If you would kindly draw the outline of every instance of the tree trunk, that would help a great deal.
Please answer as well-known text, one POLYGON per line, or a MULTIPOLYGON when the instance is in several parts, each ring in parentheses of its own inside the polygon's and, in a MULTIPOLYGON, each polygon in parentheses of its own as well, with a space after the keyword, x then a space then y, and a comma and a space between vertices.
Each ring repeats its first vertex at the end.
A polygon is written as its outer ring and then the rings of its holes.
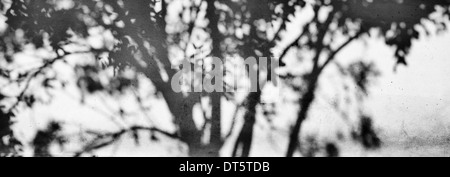
POLYGON ((286 157, 293 157, 297 148, 301 146, 300 138, 301 128, 303 123, 307 118, 310 109, 312 104, 314 101, 315 97, 315 93, 317 86, 318 78, 320 74, 316 73, 317 74, 312 74, 311 80, 309 82, 307 91, 300 100, 300 110, 297 117, 297 120, 293 129, 291 133, 290 138, 289 144, 286 157))
POLYGON ((168 106, 170 111, 175 119, 175 123, 178 127, 180 140, 185 143, 186 143, 189 148, 188 155, 194 157, 201 156, 198 149, 201 149, 202 144, 201 140, 202 134, 198 129, 194 120, 193 115, 193 109, 196 102, 196 98, 192 97, 185 98, 182 94, 173 92, 170 88, 166 88, 161 92, 168 106))
POLYGON ((254 127, 255 122, 256 124, 256 108, 260 101, 261 97, 261 91, 257 92, 253 92, 249 94, 247 101, 249 102, 245 105, 246 111, 246 112, 244 116, 244 124, 238 137, 236 141, 232 156, 235 157, 239 156, 242 157, 248 157, 250 156, 250 152, 253 139, 254 127))
MULTIPOLYGON (((208 146, 203 150, 207 151, 208 156, 214 156, 216 157, 220 155, 219 152, 223 145, 221 122, 222 118, 221 116, 222 112, 222 102, 221 104, 223 94, 218 91, 214 91, 214 92, 210 94, 211 104, 212 110, 210 132, 210 141, 208 146)), ((212 41, 212 48, 211 55, 214 57, 219 57, 222 61, 222 54, 221 47, 222 35, 218 28, 218 23, 219 17, 217 14, 215 4, 216 0, 211 0, 207 1, 207 5, 208 4, 206 17, 208 18, 209 22, 208 27, 211 31, 210 30, 210 34, 212 41)), ((215 78, 215 83, 222 82, 224 81, 217 78, 215 78)), ((220 71, 223 73, 222 66, 214 66, 217 67, 221 67, 220 71)))
MULTIPOLYGON (((249 157, 250 155, 251 147, 253 139, 254 131, 254 126, 256 122, 256 108, 261 101, 262 91, 263 86, 259 84, 261 77, 269 77, 269 73, 265 76, 261 76, 260 67, 267 67, 273 69, 269 67, 271 65, 270 62, 268 66, 261 66, 258 60, 256 72, 257 72, 257 78, 252 78, 258 81, 255 85, 251 85, 252 88, 257 88, 257 92, 252 92, 247 96, 246 101, 245 107, 244 124, 240 132, 236 141, 232 155, 234 157, 249 157)), ((244 53, 248 56, 257 56, 254 49, 258 49, 263 52, 263 56, 259 57, 270 57, 271 55, 270 49, 274 43, 269 43, 262 46, 256 45, 252 47, 251 46, 244 49, 244 53)), ((257 32, 256 27, 252 26, 249 36, 253 39, 259 39, 257 32)), ((254 22, 256 19, 252 16, 249 21, 254 22)), ((252 66, 248 69, 252 70, 252 66)), ((252 81, 251 84, 255 84, 252 81)))
POLYGON ((323 42, 331 24, 332 23, 336 13, 334 8, 329 14, 326 21, 323 24, 319 25, 319 31, 317 39, 315 48, 316 54, 312 61, 314 62, 314 66, 310 75, 307 81, 308 87, 306 92, 300 100, 300 110, 298 114, 296 122, 291 133, 286 157, 293 157, 296 149, 301 146, 300 142, 300 138, 301 128, 303 123, 307 118, 309 110, 315 98, 315 93, 317 86, 320 74, 321 74, 326 64, 319 68, 319 63, 321 56, 323 50, 325 46, 323 42))
POLYGON ((214 156, 218 157, 220 155, 219 152, 222 147, 223 143, 222 137, 221 118, 222 109, 221 108, 222 104, 221 103, 222 94, 220 93, 215 92, 211 94, 212 102, 211 100, 212 108, 211 126, 210 131, 210 141, 209 148, 209 155, 214 156))

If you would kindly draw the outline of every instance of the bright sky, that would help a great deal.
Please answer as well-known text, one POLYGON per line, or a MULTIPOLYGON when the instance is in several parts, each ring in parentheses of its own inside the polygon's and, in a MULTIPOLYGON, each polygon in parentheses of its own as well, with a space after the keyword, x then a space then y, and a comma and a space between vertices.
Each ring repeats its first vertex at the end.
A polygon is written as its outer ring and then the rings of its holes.
POLYGON ((374 42, 374 45, 380 45, 369 50, 368 55, 378 60, 379 65, 384 71, 379 83, 372 88, 372 99, 373 111, 376 116, 377 124, 384 129, 388 134, 391 133, 397 134, 399 131, 410 136, 420 136, 424 138, 449 135, 450 121, 450 52, 449 48, 450 40, 450 35, 447 31, 445 34, 422 39, 414 44, 409 57, 409 66, 399 68, 398 72, 392 72, 392 62, 390 62, 392 52, 382 47, 383 43, 374 42))

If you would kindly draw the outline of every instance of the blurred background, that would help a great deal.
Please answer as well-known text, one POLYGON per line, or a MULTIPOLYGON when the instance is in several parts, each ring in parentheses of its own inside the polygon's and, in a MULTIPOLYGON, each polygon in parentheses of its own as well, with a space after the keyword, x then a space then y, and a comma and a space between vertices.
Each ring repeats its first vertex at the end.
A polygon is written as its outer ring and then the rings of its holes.
MULTIPOLYGON (((0 21, 1 41, 0 74, 0 120, 0 156, 164 156, 258 156, 312 156, 379 157, 449 156, 450 134, 450 59, 450 32, 447 28, 449 20, 449 1, 439 1, 357 0, 343 1, 263 0, 226 1, 218 0, 115 1, 101 0, 2 0, 0 21), (276 70, 278 82, 270 81, 257 89, 257 93, 241 93, 244 89, 227 82, 224 87, 233 87, 236 92, 175 93, 170 86, 172 80, 180 70, 176 66, 186 59, 192 63, 201 62, 203 67, 183 75, 198 74, 203 78, 211 78, 213 68, 206 59, 211 56, 220 57, 226 65, 243 66, 243 59, 250 57, 274 57, 281 67, 275 68, 259 63, 249 67, 276 70)), ((239 78, 239 82, 250 83, 251 76, 222 68, 223 72, 239 78)), ((271 78, 269 72, 258 73, 258 80, 271 78)), ((198 84, 197 80, 187 77, 186 83, 198 84)))

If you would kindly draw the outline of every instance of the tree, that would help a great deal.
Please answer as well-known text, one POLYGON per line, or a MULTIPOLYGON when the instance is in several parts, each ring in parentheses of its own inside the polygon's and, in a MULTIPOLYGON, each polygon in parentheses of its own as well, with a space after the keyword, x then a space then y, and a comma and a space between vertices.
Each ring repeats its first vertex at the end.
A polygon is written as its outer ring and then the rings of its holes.
MULTIPOLYGON (((106 53, 108 57, 109 67, 113 67, 117 76, 113 81, 123 84, 123 73, 130 70, 143 74, 151 81, 166 102, 174 118, 174 122, 179 129, 175 132, 168 132, 152 127, 126 127, 121 133, 97 134, 97 142, 88 146, 87 152, 114 142, 121 135, 139 130, 149 130, 153 132, 158 132, 173 138, 178 138, 189 146, 189 154, 193 156, 218 156, 220 149, 224 142, 221 130, 221 101, 224 96, 216 91, 210 94, 200 93, 179 94, 172 90, 170 83, 164 76, 171 78, 178 72, 171 67, 176 60, 170 57, 171 51, 175 50, 189 57, 193 57, 192 52, 189 48, 193 47, 205 50, 213 56, 225 56, 229 52, 221 50, 226 38, 236 41, 243 40, 218 29, 220 25, 236 25, 232 22, 241 21, 237 28, 250 24, 252 30, 256 32, 252 23, 257 19, 268 18, 278 18, 267 13, 261 12, 249 22, 246 15, 255 13, 259 8, 254 9, 255 1, 246 2, 208 1, 190 1, 184 4, 181 11, 174 13, 180 16, 175 23, 168 24, 168 16, 167 7, 178 2, 154 1, 73 1, 65 7, 55 1, 25 1, 19 0, 5 3, 8 29, 3 36, 5 43, 3 48, 6 58, 12 58, 14 54, 22 51, 25 45, 31 44, 37 49, 48 49, 55 57, 51 59, 44 59, 41 67, 21 74, 16 84, 23 87, 21 93, 14 97, 17 102, 8 110, 14 110, 20 103, 28 101, 26 106, 32 106, 35 100, 32 95, 28 95, 27 91, 31 81, 52 69, 52 65, 65 59, 72 55, 87 55, 97 58, 106 53), (108 44, 98 47, 77 44, 73 39, 78 38, 87 39, 90 35, 88 31, 97 27, 113 35, 113 40, 108 44), (204 117, 205 125, 198 128, 193 118, 193 109, 204 97, 211 98, 212 115, 204 117), (16 37, 13 31, 20 31, 24 33, 17 41, 5 41, 16 37), (202 143, 202 138, 206 136, 206 132, 210 132, 210 140, 206 143, 202 143), (76 45, 84 49, 71 51, 74 48, 67 45, 76 45), (211 43, 212 46, 195 45, 200 42, 211 43), (217 6, 228 6, 234 10, 225 10, 217 6), (10 45, 15 45, 12 52, 8 53, 10 45), (243 12, 240 5, 244 6, 249 8, 243 12), (207 38, 200 37, 204 33, 209 34, 207 38), (198 24, 208 21, 208 26, 198 24), (178 24, 182 29, 174 29, 178 24), (226 15, 225 20, 220 16, 226 15), (167 29, 174 28, 173 32, 167 29), (111 139, 106 142, 102 139, 111 139), (208 14, 202 16, 202 12, 208 14), (234 19, 239 16, 239 20, 234 19)), ((75 68, 80 72, 78 84, 81 90, 91 93, 102 91, 111 91, 117 88, 113 85, 107 85, 100 83, 98 75, 101 69, 91 66, 83 66, 75 68)), ((276 6, 287 3, 275 1, 263 5, 266 11, 273 11, 276 6)), ((252 32, 252 36, 244 40, 255 42, 250 38, 257 36, 252 32)), ((15 80, 8 76, 7 80, 15 80)), ((48 79, 48 83, 55 79, 48 79)), ((256 103, 251 105, 256 108, 256 103)), ((288 9, 293 7, 284 7, 288 9)))
MULTIPOLYGON (((313 65, 311 70, 304 75, 305 90, 301 91, 300 108, 295 125, 291 133, 287 156, 293 156, 299 144, 299 134, 301 130, 302 123, 307 119, 309 110, 315 98, 315 94, 320 77, 324 70, 337 59, 336 56, 353 41, 359 39, 364 35, 370 34, 373 29, 377 30, 381 38, 385 39, 387 45, 392 46, 396 49, 395 56, 399 64, 407 65, 406 58, 413 40, 419 38, 420 32, 416 29, 419 27, 427 31, 424 21, 430 21, 436 26, 445 28, 445 24, 441 20, 449 17, 449 1, 394 1, 390 0, 370 1, 320 1, 313 2, 312 6, 314 13, 314 17, 304 26, 302 34, 287 47, 281 56, 285 56, 289 49, 293 47, 314 51, 314 56, 312 60, 313 65), (334 39, 338 39, 339 35, 347 37, 347 41, 341 44, 336 45, 334 39), (322 20, 318 17, 325 9, 328 9, 326 20, 322 20), (438 11, 440 16, 439 19, 434 19, 429 15, 438 11), (312 31, 311 27, 316 27, 312 31), (321 60, 323 56, 326 60, 321 60)), ((364 72, 355 74, 357 85, 366 92, 365 85, 367 73, 364 72)), ((367 127, 366 124, 370 124, 366 117, 362 119, 363 124, 362 127, 367 127)), ((367 68, 360 70, 370 72, 367 68)), ((374 136, 361 135, 367 137, 374 138, 374 136)), ((369 140, 363 140, 364 143, 369 140)))
MULTIPOLYGON (((272 53, 278 41, 282 40, 288 24, 297 17, 297 12, 313 8, 313 18, 301 28, 303 32, 280 55, 280 62, 284 61, 291 49, 306 50, 314 52, 312 69, 301 76, 290 75, 282 76, 285 80, 301 77, 304 82, 303 89, 297 89, 301 96, 298 118, 291 133, 287 156, 293 156, 299 144, 299 136, 303 121, 307 119, 308 113, 314 100, 318 82, 323 71, 336 60, 336 56, 353 41, 359 39, 374 29, 379 31, 380 37, 386 40, 386 44, 396 48, 395 56, 400 64, 406 64, 406 56, 413 40, 421 35, 415 27, 424 24, 424 20, 432 21, 436 27, 445 24, 429 16, 433 13, 439 13, 447 18, 449 14, 448 1, 430 0, 426 1, 412 0, 407 2, 391 0, 365 1, 354 0, 346 1, 323 1, 306 2, 302 0, 252 0, 238 1, 216 0, 136 0, 132 1, 94 0, 85 0, 61 2, 54 0, 14 0, 2 2, 0 7, 5 15, 7 27, 2 33, 1 47, 0 76, 5 89, 0 90, 0 102, 8 106, 2 108, 0 124, 0 129, 9 132, 12 113, 31 107, 37 102, 45 102, 41 95, 31 92, 33 88, 39 87, 45 90, 64 89, 66 82, 51 74, 58 64, 66 64, 75 71, 78 89, 87 97, 103 92, 111 96, 126 94, 131 90, 144 113, 145 98, 135 92, 143 76, 157 89, 154 94, 166 102, 172 115, 175 131, 163 130, 155 124, 143 125, 120 125, 119 131, 109 132, 86 131, 90 140, 75 156, 81 156, 113 144, 130 133, 138 141, 140 131, 150 132, 154 141, 162 137, 178 140, 188 145, 190 156, 219 156, 224 143, 232 140, 223 129, 223 99, 236 103, 237 110, 244 109, 244 122, 235 143, 233 156, 250 156, 253 132, 264 86, 251 85, 258 91, 249 93, 241 104, 237 102, 236 95, 217 91, 210 92, 177 92, 173 90, 170 79, 175 77, 181 69, 174 67, 186 59, 192 64, 202 63, 201 67, 190 71, 188 75, 201 75, 200 80, 209 80, 216 83, 220 81, 211 74, 213 70, 226 73, 231 72, 222 66, 212 66, 206 60, 207 56, 218 57, 224 62, 229 62, 225 58, 269 57, 278 55, 272 53), (17 54, 29 51, 45 51, 46 56, 36 56, 39 67, 28 69, 14 68, 17 54), (197 105, 205 105, 203 100, 208 100, 207 106, 202 106, 202 122, 195 121, 194 112, 197 105), (72 65, 67 61, 69 57, 88 58, 90 63, 72 65), (95 45, 88 41, 98 34, 102 36, 100 44, 95 45), (335 48, 335 39, 339 37, 347 37, 347 41, 335 48), (320 13, 327 13, 327 20, 319 19, 320 13), (382 12, 399 12, 394 14, 382 12)), ((39 132, 34 141, 36 155, 48 155, 49 143, 56 142, 64 145, 64 138, 60 134, 60 124, 52 122, 47 129, 39 132)), ((356 83, 364 92, 369 79, 374 73, 371 66, 362 63, 343 69, 344 75, 353 77, 356 83)), ((360 131, 355 131, 354 137, 368 147, 379 144, 368 115, 363 117, 360 131)), ((337 155, 337 148, 329 143, 326 148, 331 156, 337 155)), ((128 112, 121 108, 113 117, 125 118, 128 112)), ((257 62, 254 67, 249 67, 248 72, 257 67, 266 67, 270 70, 277 69, 257 62)), ((257 78, 270 78, 270 72, 257 74, 257 78)), ((191 78, 186 82, 197 83, 195 79, 191 78)), ((236 128, 233 123, 229 135, 236 128)), ((1 133, 0 136, 15 136, 1 133)))

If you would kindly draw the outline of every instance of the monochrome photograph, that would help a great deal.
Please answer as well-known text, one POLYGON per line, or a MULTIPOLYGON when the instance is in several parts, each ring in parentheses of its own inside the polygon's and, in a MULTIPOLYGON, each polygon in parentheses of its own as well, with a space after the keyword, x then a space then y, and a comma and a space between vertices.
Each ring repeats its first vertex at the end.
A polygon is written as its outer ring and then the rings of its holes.
MULTIPOLYGON (((450 28, 450 0, 0 0, 0 157, 450 157, 450 28)), ((228 162, 218 165, 185 160, 173 168, 183 172, 198 171, 210 174, 217 170, 234 171, 243 170, 269 172, 273 164, 266 162, 228 162)))

